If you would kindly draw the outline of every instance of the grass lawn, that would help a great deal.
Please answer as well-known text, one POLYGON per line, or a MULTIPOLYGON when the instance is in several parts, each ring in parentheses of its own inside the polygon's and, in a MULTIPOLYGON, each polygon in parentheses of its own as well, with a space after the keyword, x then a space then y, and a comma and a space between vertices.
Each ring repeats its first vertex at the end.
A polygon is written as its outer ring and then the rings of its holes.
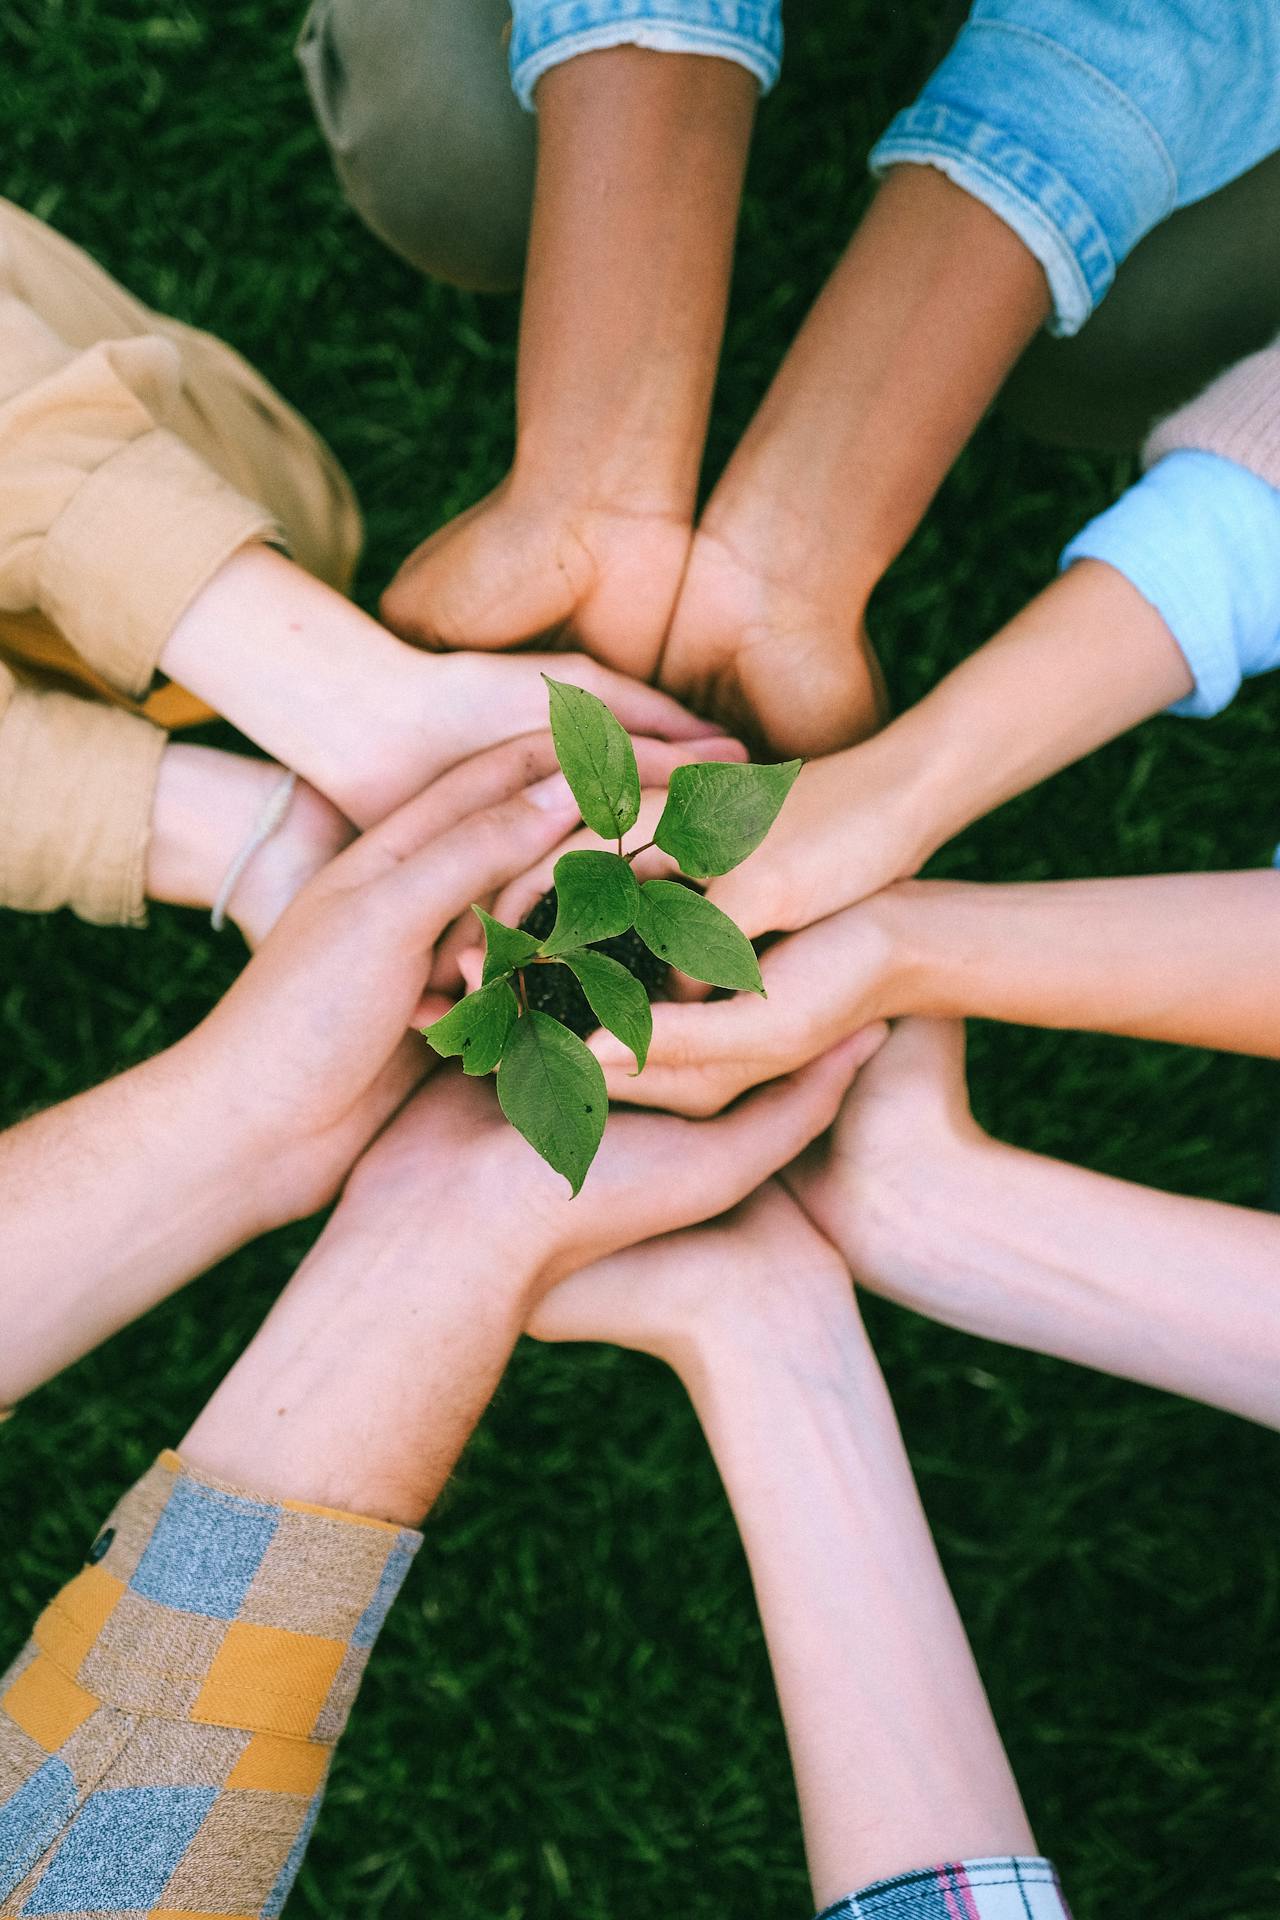
MULTIPOLYGON (((673 1379, 636 1356, 523 1349, 429 1529, 428 1543, 372 1669, 291 1914, 597 1920, 806 1915, 806 1882, 784 1746, 739 1544, 698 1430, 673 1379)), ((1237 1421, 1047 1361, 979 1344, 873 1302, 868 1310, 939 1539, 1043 1848, 1059 1860, 1078 1920, 1271 1920, 1280 1911, 1277 1440, 1237 1421)), ((83 244, 147 301, 230 338, 318 423, 353 473, 370 522, 362 591, 371 597, 407 547, 497 481, 508 457, 516 304, 426 286, 378 247, 340 203, 291 58, 297 0, 9 0, 0 27, 7 106, 0 189, 83 244)), ((0 1439, 0 1665, 55 1586, 74 1570, 116 1492, 184 1429, 315 1233, 314 1223, 252 1247, 35 1399, 0 1439)), ((917 77, 930 0, 810 8, 795 0, 787 76, 761 117, 709 462, 721 462, 863 203, 865 150, 917 77)), ((938 857, 936 871, 977 878, 1029 879, 1261 864, 1280 835, 1280 791, 1272 777, 1280 681, 1255 686, 1209 726, 1160 720, 984 823, 938 857)), ((978 1114, 1007 1139, 1163 1187, 1250 1204, 1260 1199, 1280 1110, 1280 1079, 1268 1065, 1087 1037, 975 1028, 970 1053, 978 1114)), ((176 1039, 228 985, 242 956, 195 915, 160 910, 145 935, 92 929, 68 917, 0 920, 0 1121, 65 1096, 176 1039)), ((983 428, 877 602, 875 627, 898 700, 911 701, 1049 577, 1061 542, 1127 478, 1125 465, 1050 454, 995 419, 983 428)))

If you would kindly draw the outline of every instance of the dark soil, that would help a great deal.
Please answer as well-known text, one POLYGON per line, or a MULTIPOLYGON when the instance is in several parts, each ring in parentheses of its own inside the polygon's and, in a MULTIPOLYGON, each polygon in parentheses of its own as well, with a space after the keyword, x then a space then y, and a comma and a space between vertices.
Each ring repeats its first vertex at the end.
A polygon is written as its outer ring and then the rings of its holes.
MULTIPOLYGON (((551 1015, 584 1039, 601 1026, 574 975, 562 964, 527 966, 523 975, 529 1006, 551 1015)), ((670 969, 650 952, 633 929, 622 935, 592 944, 593 948, 623 965, 645 986, 651 1000, 663 997, 670 969)), ((541 940, 551 932, 556 917, 556 892, 551 888, 520 923, 521 928, 541 940)))

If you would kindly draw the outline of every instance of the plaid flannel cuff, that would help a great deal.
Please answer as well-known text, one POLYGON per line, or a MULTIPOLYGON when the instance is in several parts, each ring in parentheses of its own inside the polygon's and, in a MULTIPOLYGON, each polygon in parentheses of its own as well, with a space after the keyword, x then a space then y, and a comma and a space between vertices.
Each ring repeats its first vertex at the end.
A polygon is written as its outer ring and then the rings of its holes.
POLYGON ((818 1920, 1071 1920, 1055 1869, 1046 1858, 1005 1856, 950 1863, 876 1882, 824 1909, 818 1920))
POLYGON ((260 1499, 198 1476, 167 1452, 112 1512, 83 1569, 41 1614, 27 1647, 0 1683, 0 1914, 110 1920, 215 1915, 255 1920, 281 1912, 316 1819, 334 1745, 345 1724, 374 1642, 422 1538, 411 1530, 303 1504, 260 1499))

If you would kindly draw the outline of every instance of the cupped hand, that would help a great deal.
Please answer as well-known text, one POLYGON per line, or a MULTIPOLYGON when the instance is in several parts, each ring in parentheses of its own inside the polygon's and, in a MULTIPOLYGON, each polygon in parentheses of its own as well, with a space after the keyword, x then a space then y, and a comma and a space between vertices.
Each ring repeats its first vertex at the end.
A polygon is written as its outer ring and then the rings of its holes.
POLYGON ((743 539, 705 524, 696 533, 662 655, 659 682, 698 711, 780 756, 828 754, 864 738, 883 724, 888 708, 882 674, 866 633, 861 606, 849 598, 828 606, 810 586, 811 570, 782 544, 780 552, 762 544, 757 551, 743 539))
POLYGON ((690 1384, 709 1355, 726 1342, 752 1338, 786 1343, 827 1312, 851 1312, 852 1280, 841 1256, 776 1180, 770 1180, 735 1210, 705 1225, 655 1238, 607 1257, 557 1283, 537 1302, 525 1330, 543 1342, 604 1342, 649 1354, 668 1363, 690 1384))
POLYGON ((953 1326, 981 1323, 978 1308, 1002 1289, 999 1271, 981 1272, 948 1256, 953 1241, 955 1196, 977 1191, 986 1156, 999 1151, 973 1120, 966 1085, 964 1021, 913 1017, 900 1020, 847 1097, 835 1128, 784 1172, 785 1183, 813 1223, 841 1251, 860 1285, 953 1326))
POLYGON ((722 1000, 656 1003, 653 1008, 653 1031, 646 1066, 637 1077, 633 1056, 611 1035, 601 1029, 588 1042, 602 1064, 610 1097, 692 1116, 715 1115, 747 1089, 796 1069, 863 1029, 869 1049, 874 1036, 884 1037, 883 1017, 895 1010, 896 947, 873 901, 817 923, 772 945, 760 958, 767 998, 744 992, 722 1000))
POLYGON ((543 481, 526 481, 513 471, 490 495, 424 541, 405 561, 382 596, 381 615, 394 632, 422 646, 503 650, 545 637, 562 647, 580 649, 604 664, 643 681, 653 677, 687 557, 692 531, 685 518, 660 510, 570 500, 543 481))
POLYGON ((365 1222, 433 1251, 458 1247, 495 1276, 515 1275, 526 1304, 567 1274, 627 1245, 701 1221, 736 1205, 828 1128, 866 1051, 857 1039, 839 1047, 797 1074, 772 1083, 715 1120, 698 1121, 622 1110, 610 1114, 604 1138, 579 1195, 571 1199, 566 1181, 545 1164, 503 1117, 491 1085, 449 1067, 435 1074, 363 1157, 348 1183, 340 1212, 357 1229, 365 1222))
MULTIPOLYGON (((667 782, 677 767, 696 760, 744 760, 746 751, 737 742, 719 736, 693 743, 690 748, 654 740, 634 741, 643 793, 637 822, 627 837, 641 847, 651 836, 665 804, 667 782)), ((565 852, 602 849, 601 839, 588 828, 575 830, 531 868, 511 881, 495 896, 475 902, 507 925, 518 925, 553 884, 554 865, 565 852)), ((468 910, 439 942, 430 985, 432 991, 452 995, 477 986, 482 963, 482 937, 475 916, 468 910)), ((631 864, 639 880, 669 875, 676 870, 674 861, 655 848, 648 848, 631 864)))
POLYGON ((211 1124, 242 1134, 271 1168, 283 1219, 314 1209, 329 1199, 356 1156, 428 1067, 429 1050, 407 1030, 418 1014, 435 942, 468 902, 492 892, 563 838, 578 813, 546 735, 499 747, 452 771, 336 857, 296 896, 223 1000, 181 1046, 210 1092, 211 1124))
POLYGON ((808 762, 802 769, 766 839, 739 867, 710 883, 707 896, 753 938, 771 932, 797 930, 879 892, 893 882, 913 876, 937 845, 928 803, 921 795, 913 769, 902 766, 892 729, 855 748, 808 762))

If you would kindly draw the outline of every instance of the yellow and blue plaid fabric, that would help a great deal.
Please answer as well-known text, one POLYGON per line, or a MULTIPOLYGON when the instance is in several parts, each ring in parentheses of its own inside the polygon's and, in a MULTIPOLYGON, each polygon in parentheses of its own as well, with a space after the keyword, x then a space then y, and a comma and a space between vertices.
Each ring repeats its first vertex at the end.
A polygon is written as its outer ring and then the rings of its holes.
POLYGON ((334 1745, 345 1726, 370 1650, 422 1538, 411 1530, 307 1505, 261 1499, 200 1477, 167 1452, 116 1507, 81 1571, 41 1614, 29 1643, 0 1681, 0 1914, 75 1920, 258 1920, 281 1913, 318 1813, 334 1745))

